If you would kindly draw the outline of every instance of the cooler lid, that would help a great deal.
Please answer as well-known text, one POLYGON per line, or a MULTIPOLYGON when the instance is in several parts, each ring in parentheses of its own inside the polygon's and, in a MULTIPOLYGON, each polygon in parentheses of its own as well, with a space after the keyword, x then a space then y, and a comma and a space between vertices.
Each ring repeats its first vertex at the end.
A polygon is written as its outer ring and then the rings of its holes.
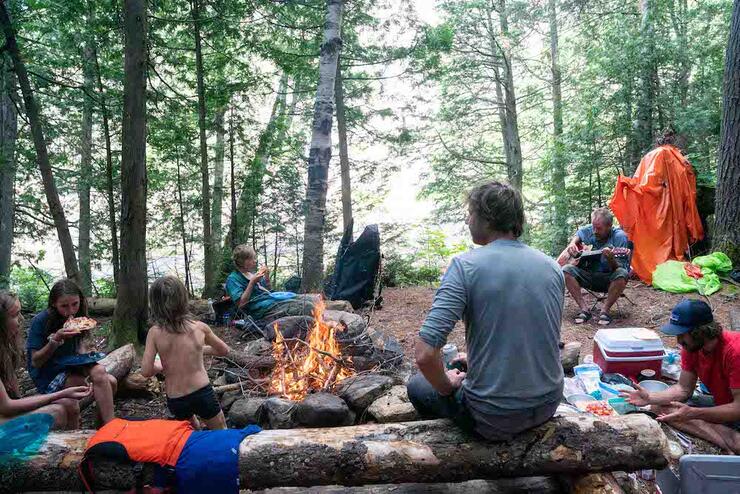
POLYGON ((598 330, 593 340, 598 343, 600 347, 607 351, 616 352, 652 351, 659 351, 663 349, 663 344, 660 338, 656 332, 645 328, 610 328, 598 330))

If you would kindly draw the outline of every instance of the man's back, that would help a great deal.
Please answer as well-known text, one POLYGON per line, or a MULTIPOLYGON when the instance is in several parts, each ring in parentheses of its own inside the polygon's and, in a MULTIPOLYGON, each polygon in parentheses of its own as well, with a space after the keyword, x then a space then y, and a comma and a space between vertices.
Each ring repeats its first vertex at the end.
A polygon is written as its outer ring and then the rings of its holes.
POLYGON ((165 376, 165 386, 168 398, 175 398, 186 395, 209 384, 209 380, 203 364, 203 351, 205 343, 205 333, 200 327, 203 323, 193 321, 186 323, 188 330, 183 333, 176 333, 167 331, 155 325, 151 330, 156 331, 155 338, 156 349, 160 356, 165 376))
POLYGON ((512 240, 497 240, 485 246, 458 256, 450 265, 420 334, 423 340, 437 348, 444 341, 445 329, 450 327, 450 321, 462 317, 465 322, 468 353, 468 372, 463 386, 466 404, 478 413, 500 415, 541 406, 561 398, 563 377, 558 348, 564 296, 564 280, 560 268, 552 259, 518 241, 512 240))

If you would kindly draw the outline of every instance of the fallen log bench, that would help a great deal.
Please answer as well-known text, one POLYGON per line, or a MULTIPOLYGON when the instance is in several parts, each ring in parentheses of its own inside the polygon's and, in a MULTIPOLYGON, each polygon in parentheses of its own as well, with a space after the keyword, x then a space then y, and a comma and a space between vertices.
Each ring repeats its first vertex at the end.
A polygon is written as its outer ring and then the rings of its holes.
MULTIPOLYGON (((504 443, 491 443, 476 439, 464 433, 448 420, 438 420, 384 424, 370 424, 338 428, 267 430, 244 439, 239 450, 241 487, 245 489, 262 489, 281 486, 360 485, 387 483, 438 483, 561 474, 574 475, 593 472, 663 468, 667 465, 667 440, 658 423, 645 415, 639 414, 602 419, 584 414, 557 417, 504 443)), ((12 466, 0 465, 1 491, 73 490, 82 488, 76 472, 87 441, 94 431, 52 433, 37 455, 26 462, 12 466)), ((128 489, 131 484, 131 466, 107 464, 95 467, 104 488, 128 489)))
MULTIPOLYGON (((135 352, 133 344, 127 344, 109 353, 97 363, 105 367, 108 373, 116 378, 120 385, 122 381, 130 372, 135 360, 135 352)), ((93 402, 93 395, 83 398, 80 402, 80 409, 83 410, 93 402)))

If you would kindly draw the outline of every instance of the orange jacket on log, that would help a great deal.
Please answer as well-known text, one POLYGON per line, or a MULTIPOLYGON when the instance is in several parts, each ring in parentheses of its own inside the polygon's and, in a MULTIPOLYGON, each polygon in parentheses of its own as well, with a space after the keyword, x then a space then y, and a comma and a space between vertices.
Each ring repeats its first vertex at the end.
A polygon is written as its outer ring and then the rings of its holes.
POLYGON ((609 205, 620 224, 634 244, 632 267, 642 281, 651 284, 653 271, 657 265, 668 260, 683 260, 684 254, 689 245, 703 238, 703 229, 696 205, 696 177, 690 164, 675 146, 663 145, 653 150, 643 157, 632 179, 619 175, 614 193, 609 205))

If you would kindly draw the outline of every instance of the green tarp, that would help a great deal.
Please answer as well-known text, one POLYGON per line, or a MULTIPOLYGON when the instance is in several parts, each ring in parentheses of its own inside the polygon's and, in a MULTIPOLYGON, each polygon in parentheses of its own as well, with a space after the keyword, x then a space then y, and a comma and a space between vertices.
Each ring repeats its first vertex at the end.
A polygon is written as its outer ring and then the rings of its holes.
POLYGON ((716 252, 709 255, 694 258, 693 263, 701 268, 702 278, 697 280, 687 275, 684 267, 687 263, 673 260, 667 261, 657 266, 653 274, 653 287, 673 293, 686 293, 696 291, 705 295, 710 295, 718 291, 722 287, 719 275, 732 271, 732 263, 728 256, 721 252, 716 252))

